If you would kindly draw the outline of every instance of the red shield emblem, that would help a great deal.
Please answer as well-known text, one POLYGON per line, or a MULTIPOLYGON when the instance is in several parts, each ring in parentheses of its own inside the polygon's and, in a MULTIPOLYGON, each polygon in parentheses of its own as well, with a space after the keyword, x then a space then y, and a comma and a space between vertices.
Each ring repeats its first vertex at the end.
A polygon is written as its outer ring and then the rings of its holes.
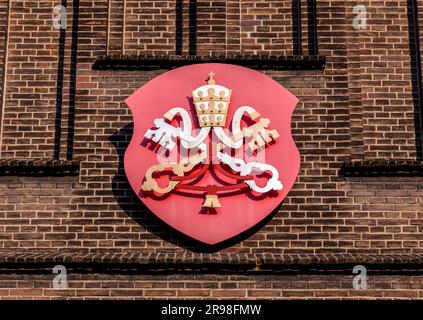
POLYGON ((140 199, 152 212, 169 225, 192 238, 208 244, 215 244, 233 237, 254 226, 276 209, 291 189, 297 177, 300 165, 300 156, 291 134, 291 117, 298 99, 274 80, 256 71, 239 66, 222 64, 199 64, 179 68, 165 73, 150 81, 125 100, 132 112, 134 121, 134 133, 124 157, 124 168, 130 184, 140 199))

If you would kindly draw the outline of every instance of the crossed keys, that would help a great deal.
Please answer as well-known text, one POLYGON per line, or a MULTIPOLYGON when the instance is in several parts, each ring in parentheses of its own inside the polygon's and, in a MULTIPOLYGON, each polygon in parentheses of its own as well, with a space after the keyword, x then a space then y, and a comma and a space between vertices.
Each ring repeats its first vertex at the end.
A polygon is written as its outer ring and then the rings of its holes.
POLYGON ((218 195, 240 190, 243 192, 251 190, 261 194, 274 190, 281 190, 283 186, 279 179, 279 172, 271 165, 259 162, 247 162, 242 159, 233 157, 223 151, 228 148, 237 150, 244 146, 253 152, 258 152, 280 137, 276 129, 268 129, 271 120, 264 118, 260 118, 260 114, 252 107, 245 106, 237 108, 232 121, 232 135, 227 135, 222 127, 202 127, 196 136, 192 136, 192 119, 186 110, 178 107, 172 109, 161 118, 153 120, 155 127, 147 130, 144 137, 169 150, 173 150, 178 144, 179 139, 181 148, 188 150, 197 150, 193 156, 182 159, 179 163, 164 163, 153 165, 147 170, 142 187, 143 191, 165 194, 177 190, 203 193, 206 197, 202 207, 211 208, 216 208, 221 206, 218 195), (186 183, 202 176, 208 170, 212 170, 225 177, 237 181, 232 184, 223 185, 215 184, 204 186, 198 186, 186 183), (169 182, 166 186, 160 187, 154 177, 158 173, 170 172, 171 176, 169 182), (211 145, 206 145, 205 140, 212 131, 219 140, 214 155, 211 145), (269 175, 266 185, 261 187, 256 184, 253 177, 263 175, 266 171, 269 175), (245 116, 249 116, 251 120, 259 120, 249 126, 241 128, 241 119, 245 116), (179 128, 169 124, 178 113, 182 119, 179 128))

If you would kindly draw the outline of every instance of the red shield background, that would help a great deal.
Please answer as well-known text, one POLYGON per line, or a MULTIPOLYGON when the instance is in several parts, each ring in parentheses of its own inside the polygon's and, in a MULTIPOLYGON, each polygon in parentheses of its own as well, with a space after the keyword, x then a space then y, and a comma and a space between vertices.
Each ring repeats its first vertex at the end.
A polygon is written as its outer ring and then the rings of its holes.
POLYGON ((170 226, 195 239, 208 244, 215 244, 231 238, 252 227, 269 215, 284 199, 294 184, 300 167, 300 156, 291 134, 291 118, 298 99, 277 82, 261 73, 250 69, 234 65, 209 63, 185 66, 165 73, 155 78, 143 86, 125 100, 132 112, 134 121, 134 133, 124 157, 124 168, 130 184, 143 203, 156 215, 170 226), (173 107, 182 107, 189 112, 193 121, 193 129, 196 129, 196 115, 192 114, 188 99, 191 98, 191 92, 206 83, 207 75, 211 71, 215 72, 216 83, 233 90, 226 126, 228 128, 235 110, 241 106, 250 106, 256 109, 262 117, 270 119, 269 129, 277 129, 280 135, 275 143, 266 148, 265 158, 267 163, 275 167, 279 172, 283 188, 272 196, 252 197, 246 193, 220 198, 222 207, 217 209, 217 214, 209 215, 199 213, 204 199, 200 197, 189 197, 175 193, 165 197, 146 197, 140 195, 141 186, 148 168, 158 162, 156 153, 141 144, 148 129, 154 127, 153 119, 160 118, 173 107))

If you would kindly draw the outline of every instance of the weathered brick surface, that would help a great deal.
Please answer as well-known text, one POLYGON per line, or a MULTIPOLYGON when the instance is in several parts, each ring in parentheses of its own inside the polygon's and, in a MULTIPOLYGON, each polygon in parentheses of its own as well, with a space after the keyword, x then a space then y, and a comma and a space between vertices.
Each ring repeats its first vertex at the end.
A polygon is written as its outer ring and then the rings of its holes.
MULTIPOLYGON (((144 208, 129 186, 122 167, 123 154, 132 134, 132 116, 122 101, 139 87, 166 70, 140 71, 108 70, 91 70, 96 57, 107 54, 148 55, 175 55, 196 52, 199 56, 248 54, 263 55, 293 55, 292 5, 290 1, 196 1, 197 18, 190 17, 193 1, 133 1, 127 0, 67 1, 68 24, 64 38, 64 53, 60 56, 60 31, 52 29, 51 9, 57 2, 11 0, 7 72, 5 100, 2 106, 1 160, 54 157, 79 159, 81 164, 80 176, 0 176, 0 247, 17 255, 26 250, 34 250, 43 254, 46 250, 105 251, 121 254, 145 253, 161 259, 161 254, 175 254, 176 261, 183 260, 184 254, 210 250, 169 229, 144 208), (59 115, 60 141, 55 140, 59 115), (62 77, 63 90, 56 89, 62 77), (58 114, 58 93, 62 95, 58 114)), ((417 156, 412 80, 416 75, 411 69, 410 61, 407 1, 353 1, 327 0, 317 2, 318 54, 326 57, 325 70, 261 70, 287 88, 301 100, 292 119, 293 134, 301 153, 301 172, 294 187, 278 212, 256 232, 215 249, 224 257, 202 256, 198 259, 237 262, 239 255, 248 254, 260 259, 260 255, 331 254, 423 254, 423 185, 421 177, 368 177, 344 178, 338 174, 344 160, 404 159, 415 160, 417 156), (357 4, 365 5, 369 14, 368 30, 353 30, 351 9, 357 4)), ((383 275, 376 276, 371 290, 361 293, 350 289, 351 282, 332 275, 299 276, 298 282, 285 275, 264 277, 256 275, 237 277, 229 275, 192 276, 177 274, 169 276, 135 276, 122 282, 117 275, 74 275, 71 291, 60 293, 51 290, 48 276, 39 276, 40 284, 28 275, 15 276, 0 274, 0 295, 9 297, 56 296, 131 297, 187 297, 194 294, 203 297, 357 297, 421 297, 421 277, 394 275, 389 283, 383 275), (121 288, 123 282, 130 283, 130 288, 121 288), (201 287, 210 281, 210 288, 201 287)), ((311 1, 301 1, 302 55, 308 55, 310 38, 307 5, 311 1)), ((4 26, 4 1, 0 1, 0 27, 4 26)), ((0 59, 4 34, 0 29, 0 59)), ((299 256, 299 263, 309 261, 306 256, 299 256)), ((417 1, 421 16, 423 1, 417 1)))
MULTIPOLYGON (((8 6, 8 2, 5 0, 0 2, 0 122, 1 124, 3 113, 3 104, 4 76, 5 72, 6 54, 7 39, 8 29, 8 16, 7 12, 8 6)), ((0 124, 0 135, 2 129, 0 124)))
POLYGON ((5 97, 5 103, 3 107, 2 157, 49 157, 53 148, 54 105, 55 107, 57 57, 58 45, 58 32, 53 32, 51 20, 53 2, 11 1, 10 6, 10 28, 8 48, 8 58, 5 97))
POLYGON ((388 2, 358 1, 367 8, 368 18, 368 29, 357 32, 360 60, 360 82, 362 106, 363 148, 364 158, 389 158, 393 157, 400 158, 415 157, 415 133, 410 128, 414 128, 412 87, 411 85, 407 1, 392 1, 388 2))

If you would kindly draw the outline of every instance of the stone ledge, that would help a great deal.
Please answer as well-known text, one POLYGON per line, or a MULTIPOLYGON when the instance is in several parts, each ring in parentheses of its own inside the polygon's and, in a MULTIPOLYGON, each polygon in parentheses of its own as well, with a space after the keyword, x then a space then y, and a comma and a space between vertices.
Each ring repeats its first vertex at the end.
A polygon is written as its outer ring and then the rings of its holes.
POLYGON ((183 271, 197 272, 206 270, 229 271, 264 271, 293 270, 324 269, 335 271, 350 270, 352 266, 360 264, 375 270, 420 270, 423 263, 423 253, 415 254, 362 254, 358 253, 344 254, 234 254, 213 253, 209 254, 197 253, 161 253, 111 252, 97 251, 89 252, 45 250, 36 251, 1 250, 0 255, 0 269, 34 269, 50 268, 59 263, 76 269, 115 270, 134 270, 150 272, 183 271))
POLYGON ((0 176, 74 176, 79 174, 80 164, 79 160, 65 160, 43 159, 0 159, 0 176))
POLYGON ((386 176, 423 176, 423 160, 385 160, 381 159, 379 160, 375 160, 367 161, 352 161, 346 160, 343 164, 340 174, 346 177, 363 177, 386 176))
POLYGON ((92 67, 95 70, 146 70, 171 69, 187 65, 198 63, 223 63, 234 64, 256 69, 284 70, 287 69, 306 70, 323 69, 326 62, 325 56, 283 56, 249 55, 217 56, 150 56, 140 56, 114 55, 112 56, 102 56, 97 58, 92 67))

